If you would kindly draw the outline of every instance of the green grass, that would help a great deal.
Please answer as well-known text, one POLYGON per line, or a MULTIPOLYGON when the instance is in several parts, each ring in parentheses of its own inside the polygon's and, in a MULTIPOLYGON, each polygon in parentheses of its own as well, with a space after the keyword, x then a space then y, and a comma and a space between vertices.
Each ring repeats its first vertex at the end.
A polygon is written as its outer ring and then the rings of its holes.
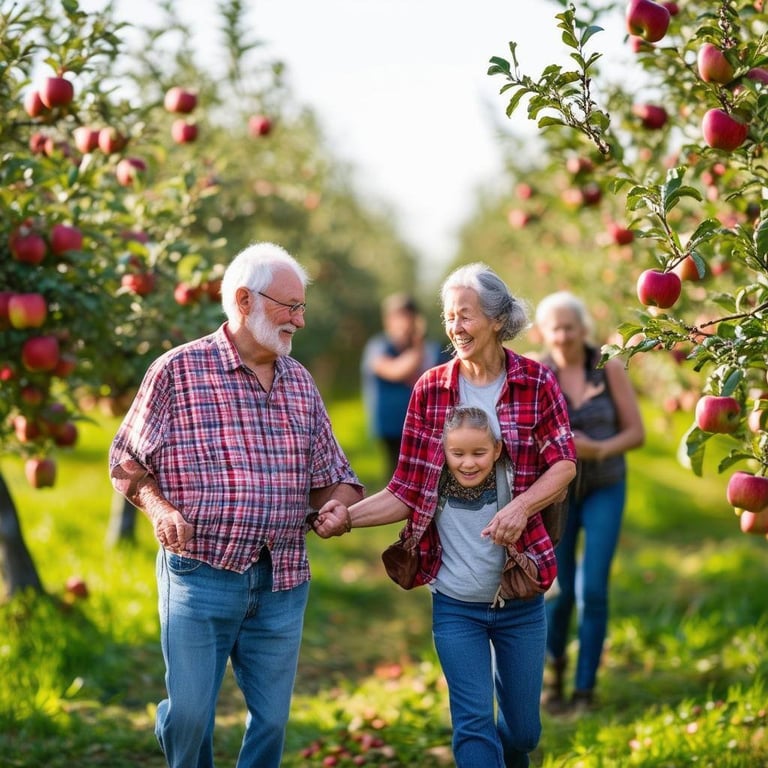
MULTIPOLYGON (((646 405, 648 445, 630 455, 631 479, 627 512, 613 578, 610 632, 599 682, 600 709, 583 717, 544 718, 544 734, 533 765, 552 768, 689 765, 746 768, 768 764, 765 679, 768 671, 768 546, 764 538, 744 535, 724 496, 725 478, 716 474, 716 452, 706 460, 704 478, 697 478, 675 460, 676 448, 690 417, 678 415, 671 422, 646 405)), ((119 422, 99 415, 92 424, 83 424, 77 449, 60 453, 58 487, 37 491, 27 487, 19 460, 5 456, 0 465, 18 507, 25 535, 48 594, 45 598, 18 597, 0 608, 0 751, 3 766, 164 766, 152 733, 153 706, 163 696, 163 669, 155 610, 154 543, 147 520, 140 518, 134 545, 106 546, 112 492, 106 472, 106 449, 119 422), (82 574, 90 588, 89 598, 72 603, 65 598, 64 582, 72 574, 82 574)), ((403 592, 385 576, 378 555, 400 526, 387 526, 328 541, 310 539, 313 580, 284 767, 317 766, 331 753, 349 767, 352 755, 365 755, 370 765, 426 767, 451 764, 446 689, 431 644, 428 591, 403 592)), ((383 453, 367 438, 359 401, 336 402, 330 410, 338 436, 369 490, 381 488, 383 453)), ((220 765, 233 765, 242 735, 243 708, 239 693, 228 675, 220 704, 215 750, 220 765)))

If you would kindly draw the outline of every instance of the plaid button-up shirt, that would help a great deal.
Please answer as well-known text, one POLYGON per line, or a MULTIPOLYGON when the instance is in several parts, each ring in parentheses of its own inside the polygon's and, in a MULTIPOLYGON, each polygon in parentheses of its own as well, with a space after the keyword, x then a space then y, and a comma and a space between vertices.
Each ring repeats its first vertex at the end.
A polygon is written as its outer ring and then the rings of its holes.
MULTIPOLYGON (((424 584, 433 580, 440 566, 441 547, 435 525, 431 524, 438 505, 438 484, 445 461, 442 440, 443 428, 448 410, 459 404, 459 359, 430 369, 418 381, 412 394, 403 432, 400 461, 387 489, 412 510, 401 535, 405 537, 415 536, 419 541, 421 565, 416 584, 424 584)), ((497 410, 503 442, 514 472, 512 496, 522 494, 551 466, 561 460, 577 461, 566 404, 554 374, 546 366, 506 349, 506 378, 497 402, 497 410)), ((539 514, 532 515, 518 543, 518 549, 528 549, 536 558, 543 586, 547 588, 555 578, 557 570, 553 546, 539 514)))
POLYGON ((243 572, 256 560, 263 545, 270 548, 273 564, 273 589, 286 590, 310 579, 305 539, 310 490, 344 482, 362 488, 335 438, 325 406, 309 372, 292 357, 277 357, 272 389, 265 393, 254 374, 243 364, 223 325, 215 333, 168 351, 150 365, 136 397, 110 448, 110 470, 130 460, 138 461, 155 478, 162 493, 196 529, 188 549, 190 556, 214 567, 243 572))

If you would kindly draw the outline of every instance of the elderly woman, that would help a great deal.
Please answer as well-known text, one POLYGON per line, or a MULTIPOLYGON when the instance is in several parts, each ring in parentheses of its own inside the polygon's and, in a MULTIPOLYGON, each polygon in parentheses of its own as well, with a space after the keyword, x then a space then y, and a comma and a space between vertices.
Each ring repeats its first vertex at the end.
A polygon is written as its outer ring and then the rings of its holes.
POLYGON ((555 372, 566 400, 578 458, 579 478, 569 496, 569 507, 565 529, 556 550, 559 592, 547 605, 548 627, 548 649, 553 673, 544 695, 545 706, 551 713, 589 708, 595 705, 594 690, 607 630, 610 569, 618 544, 626 494, 626 452, 644 443, 644 426, 634 389, 622 361, 613 358, 600 367, 601 352, 591 340, 592 322, 584 303, 569 291, 559 291, 543 298, 536 309, 536 326, 546 350, 543 362, 555 372), (577 634, 579 643, 573 693, 569 699, 565 695, 566 651, 572 617, 576 608, 578 621, 577 634))
POLYGON ((414 585, 428 584, 433 594, 433 639, 448 684, 455 760, 458 768, 515 768, 529 765, 529 754, 536 746, 541 734, 540 699, 545 654, 546 624, 543 593, 527 599, 494 600, 507 546, 534 556, 543 589, 553 582, 557 571, 553 546, 539 513, 562 496, 575 474, 575 454, 565 403, 554 375, 547 367, 505 348, 504 342, 513 339, 529 324, 525 309, 496 274, 484 264, 476 263, 457 268, 443 283, 441 293, 445 330, 454 350, 454 360, 426 371, 415 385, 405 422, 401 452, 396 472, 384 489, 349 507, 331 501, 321 509, 315 528, 320 536, 339 535, 352 527, 374 526, 407 520, 401 536, 418 542, 419 566, 414 585), (510 500, 491 515, 480 536, 466 536, 464 550, 450 554, 464 561, 468 578, 452 582, 451 595, 435 587, 443 552, 435 517, 437 512, 454 515, 452 527, 471 531, 471 516, 478 511, 469 497, 446 507, 439 503, 446 485, 445 457, 442 442, 443 424, 451 408, 462 405, 480 407, 488 413, 495 436, 503 442, 503 456, 512 471, 501 476, 500 483, 511 477, 510 487, 496 490, 510 500), (499 570, 488 567, 489 557, 499 570))

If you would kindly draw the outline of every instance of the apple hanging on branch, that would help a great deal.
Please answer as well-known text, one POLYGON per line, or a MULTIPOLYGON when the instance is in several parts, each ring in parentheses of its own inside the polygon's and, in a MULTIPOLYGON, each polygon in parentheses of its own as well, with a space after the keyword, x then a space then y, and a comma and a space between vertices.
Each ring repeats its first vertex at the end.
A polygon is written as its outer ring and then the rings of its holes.
POLYGON ((729 503, 735 508, 748 511, 760 511, 768 507, 768 478, 745 471, 737 471, 729 478, 726 489, 726 496, 729 503))
POLYGON ((39 90, 39 97, 44 106, 50 109, 56 107, 63 107, 69 105, 72 101, 74 97, 74 87, 71 81, 61 76, 49 77, 44 80, 39 90))
POLYGON ((640 302, 646 306, 654 306, 660 308, 668 308, 673 306, 681 295, 682 284, 679 276, 674 272, 655 269, 647 269, 640 274, 637 283, 637 295, 640 302))
POLYGON ((51 487, 55 484, 56 474, 56 465, 54 460, 50 458, 44 458, 37 457, 26 460, 24 468, 27 481, 34 488, 40 488, 51 487))
POLYGON ((747 138, 749 126, 741 122, 724 110, 719 108, 714 108, 707 111, 702 120, 702 134, 705 141, 711 148, 727 151, 733 151, 741 146, 747 138))
POLYGON ((626 9, 626 19, 628 34, 643 38, 647 42, 659 42, 667 33, 670 21, 670 13, 667 7, 651 0, 630 0, 626 9))
POLYGON ((732 81, 734 76, 734 69, 720 48, 711 43, 707 42, 702 45, 697 54, 697 63, 699 75, 704 82, 709 82, 722 84, 726 84, 732 81))
POLYGON ((704 395, 697 402, 695 410, 695 422, 697 427, 705 432, 726 434, 735 432, 739 426, 741 411, 741 407, 739 401, 729 396, 704 395))

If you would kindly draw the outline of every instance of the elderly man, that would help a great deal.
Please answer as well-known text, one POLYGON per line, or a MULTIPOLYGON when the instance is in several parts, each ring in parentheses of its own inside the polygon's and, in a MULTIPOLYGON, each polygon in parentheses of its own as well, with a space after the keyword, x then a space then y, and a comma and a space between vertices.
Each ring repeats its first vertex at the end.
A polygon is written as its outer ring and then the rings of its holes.
POLYGON ((296 671, 310 576, 305 539, 309 530, 308 513, 334 498, 347 505, 362 498, 362 487, 337 442, 321 397, 309 372, 290 355, 293 334, 304 326, 306 271, 283 248, 270 243, 257 243, 239 253, 226 270, 222 283, 222 303, 227 319, 214 333, 171 350, 152 363, 111 447, 109 461, 112 485, 150 518, 159 546, 156 569, 167 697, 158 705, 155 732, 170 768, 205 768, 213 765, 213 736, 216 702, 229 659, 249 713, 237 768, 277 768, 280 764, 296 671))

